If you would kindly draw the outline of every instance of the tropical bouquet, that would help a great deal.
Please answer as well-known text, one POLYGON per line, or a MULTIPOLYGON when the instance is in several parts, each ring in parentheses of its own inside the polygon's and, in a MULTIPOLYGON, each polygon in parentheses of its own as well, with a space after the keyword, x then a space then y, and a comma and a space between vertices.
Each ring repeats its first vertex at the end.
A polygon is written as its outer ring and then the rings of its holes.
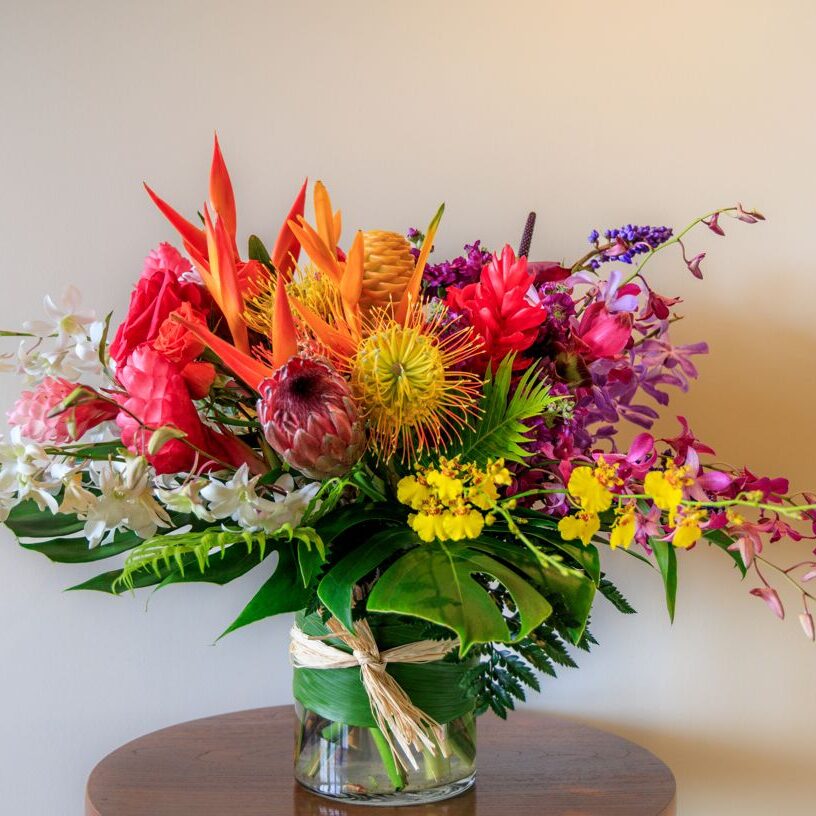
POLYGON ((670 248, 697 279, 705 253, 691 249, 692 229, 724 236, 724 223, 756 224, 764 216, 738 205, 713 210, 682 229, 629 225, 590 233, 586 254, 571 264, 528 260, 535 218, 530 214, 519 246, 489 250, 476 239, 459 258, 439 261, 433 253, 442 206, 424 232, 358 231, 343 245, 341 216, 321 181, 313 185, 313 214, 305 217, 307 185, 302 186, 271 248, 252 234, 245 254, 239 248, 233 186, 216 139, 206 206, 190 221, 147 188, 153 202, 179 233, 182 250, 163 243, 149 254, 122 322, 83 310, 74 289, 61 301, 45 298, 45 318, 4 334, 19 338, 19 349, 2 357, 3 368, 21 373, 30 385, 8 414, 10 433, 0 446, 1 516, 23 546, 59 562, 94 562, 119 556, 121 563, 74 588, 114 593, 200 581, 225 584, 272 558, 274 569, 226 633, 275 614, 296 612, 291 651, 297 712, 296 776, 322 794, 366 800, 419 801, 452 795, 472 783, 475 758, 474 717, 489 708, 503 717, 531 687, 595 643, 587 624, 599 594, 624 614, 634 610, 604 573, 601 557, 631 557, 657 569, 673 617, 679 553, 707 543, 728 558, 774 614, 785 616, 775 578, 793 586, 803 605, 799 620, 808 638, 815 639, 807 582, 816 576, 816 560, 781 566, 765 556, 766 544, 815 537, 816 498, 791 495, 787 481, 717 464, 682 416, 677 436, 661 439, 648 432, 674 389, 687 390, 707 344, 676 345, 670 337, 680 299, 657 292, 645 273, 654 256, 670 248), (616 440, 631 425, 641 429, 627 445, 616 440))

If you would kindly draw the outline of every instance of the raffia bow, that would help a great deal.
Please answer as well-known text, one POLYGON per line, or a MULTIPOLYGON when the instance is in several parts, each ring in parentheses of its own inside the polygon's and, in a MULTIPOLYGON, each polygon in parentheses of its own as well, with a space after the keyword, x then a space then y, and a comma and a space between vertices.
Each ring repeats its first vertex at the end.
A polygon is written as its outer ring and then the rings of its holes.
POLYGON ((394 757, 405 770, 418 768, 413 749, 429 751, 434 757, 438 748, 445 757, 449 755, 443 727, 415 705, 394 678, 386 670, 387 663, 408 663, 419 664, 439 661, 458 645, 458 639, 420 641, 403 645, 380 652, 367 620, 356 621, 353 633, 349 631, 334 617, 326 623, 332 634, 314 637, 308 635, 295 625, 291 630, 290 657, 294 668, 335 669, 359 666, 363 685, 369 700, 373 716, 394 757), (329 638, 337 638, 353 649, 350 654, 325 642, 329 638))

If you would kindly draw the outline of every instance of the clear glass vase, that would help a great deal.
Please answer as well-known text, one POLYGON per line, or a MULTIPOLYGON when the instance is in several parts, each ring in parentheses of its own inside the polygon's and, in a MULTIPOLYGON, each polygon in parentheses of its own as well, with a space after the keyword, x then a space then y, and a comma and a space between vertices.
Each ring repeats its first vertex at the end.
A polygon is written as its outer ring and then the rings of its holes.
POLYGON ((449 757, 443 757, 439 751, 434 757, 427 751, 417 755, 418 770, 404 770, 396 763, 382 734, 378 729, 354 726, 326 719, 296 703, 296 722, 295 775, 298 782, 315 793, 331 798, 373 805, 420 804, 443 800, 459 794, 471 787, 475 779, 476 745, 475 717, 468 713, 444 725, 449 757))

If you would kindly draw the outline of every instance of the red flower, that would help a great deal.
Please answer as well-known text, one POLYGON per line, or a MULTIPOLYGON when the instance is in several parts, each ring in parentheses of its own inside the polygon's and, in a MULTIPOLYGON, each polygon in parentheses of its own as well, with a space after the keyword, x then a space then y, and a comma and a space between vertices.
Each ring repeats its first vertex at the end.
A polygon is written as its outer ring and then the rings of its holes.
POLYGON ((204 425, 193 402, 188 386, 178 366, 148 345, 144 343, 134 351, 116 374, 127 395, 121 401, 122 409, 115 420, 121 430, 122 443, 132 451, 145 455, 159 474, 189 471, 197 465, 200 470, 214 465, 207 455, 238 466, 247 460, 241 444, 237 439, 227 437, 204 425), (186 438, 169 440, 154 456, 146 453, 153 430, 163 426, 171 426, 185 433, 186 438), (191 445, 207 453, 198 455, 191 445))
POLYGON ((178 252, 168 245, 164 244, 148 256, 142 276, 132 294, 127 317, 120 326, 110 347, 110 355, 120 367, 126 361, 133 350, 143 343, 155 339, 168 316, 188 301, 195 310, 200 310, 205 300, 204 290, 197 284, 183 281, 180 277, 185 270, 189 271, 189 264, 178 252))
MULTIPOLYGON (((539 328, 546 317, 546 310, 541 304, 533 303, 526 296, 534 282, 536 276, 529 271, 526 257, 516 258, 511 246, 505 246, 500 257, 496 254, 483 269, 478 283, 470 284, 462 288, 452 287, 447 290, 446 303, 452 309, 463 314, 484 342, 484 356, 492 363, 499 363, 509 352, 521 352, 527 349, 535 342, 539 328)), ((523 365, 523 360, 516 363, 523 365)))
POLYGON ((604 302, 594 302, 585 310, 574 336, 579 349, 587 362, 595 359, 612 358, 621 353, 630 340, 633 320, 630 312, 610 312, 604 302))
POLYGON ((206 327, 206 322, 200 312, 196 311, 190 302, 183 302, 179 308, 170 313, 161 326, 155 339, 151 344, 154 349, 162 354, 169 360, 182 366, 191 362, 203 353, 205 346, 186 326, 177 321, 175 317, 180 317, 187 321, 206 327))

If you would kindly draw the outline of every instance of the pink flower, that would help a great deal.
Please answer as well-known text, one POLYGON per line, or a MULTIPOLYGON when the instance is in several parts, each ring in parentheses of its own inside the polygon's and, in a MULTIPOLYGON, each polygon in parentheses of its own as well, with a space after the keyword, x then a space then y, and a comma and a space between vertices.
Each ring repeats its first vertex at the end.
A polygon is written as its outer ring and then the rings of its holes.
POLYGON ((587 359, 591 360, 615 357, 623 351, 631 337, 633 319, 631 314, 627 312, 611 313, 604 302, 594 302, 585 310, 575 333, 579 348, 587 359))
POLYGON ((61 444, 76 440, 84 435, 87 431, 116 416, 116 407, 99 398, 83 396, 73 405, 55 416, 48 415, 81 386, 61 378, 48 377, 38 384, 34 391, 24 391, 8 414, 9 425, 20 426, 23 437, 42 443, 49 442, 61 444))
POLYGON ((783 619, 785 615, 784 608, 777 592, 772 587, 767 587, 756 588, 749 591, 751 595, 761 598, 769 608, 778 618, 783 619))
POLYGON ((144 343, 134 351, 117 373, 120 383, 127 393, 121 400, 121 409, 116 418, 123 444, 133 452, 145 455, 159 474, 191 471, 195 467, 202 470, 217 466, 217 460, 238 466, 248 460, 242 444, 235 438, 220 434, 204 425, 197 411, 182 373, 177 365, 144 343), (156 454, 148 454, 148 447, 153 430, 163 426, 170 426, 183 432, 185 439, 173 439, 165 443, 156 454))

